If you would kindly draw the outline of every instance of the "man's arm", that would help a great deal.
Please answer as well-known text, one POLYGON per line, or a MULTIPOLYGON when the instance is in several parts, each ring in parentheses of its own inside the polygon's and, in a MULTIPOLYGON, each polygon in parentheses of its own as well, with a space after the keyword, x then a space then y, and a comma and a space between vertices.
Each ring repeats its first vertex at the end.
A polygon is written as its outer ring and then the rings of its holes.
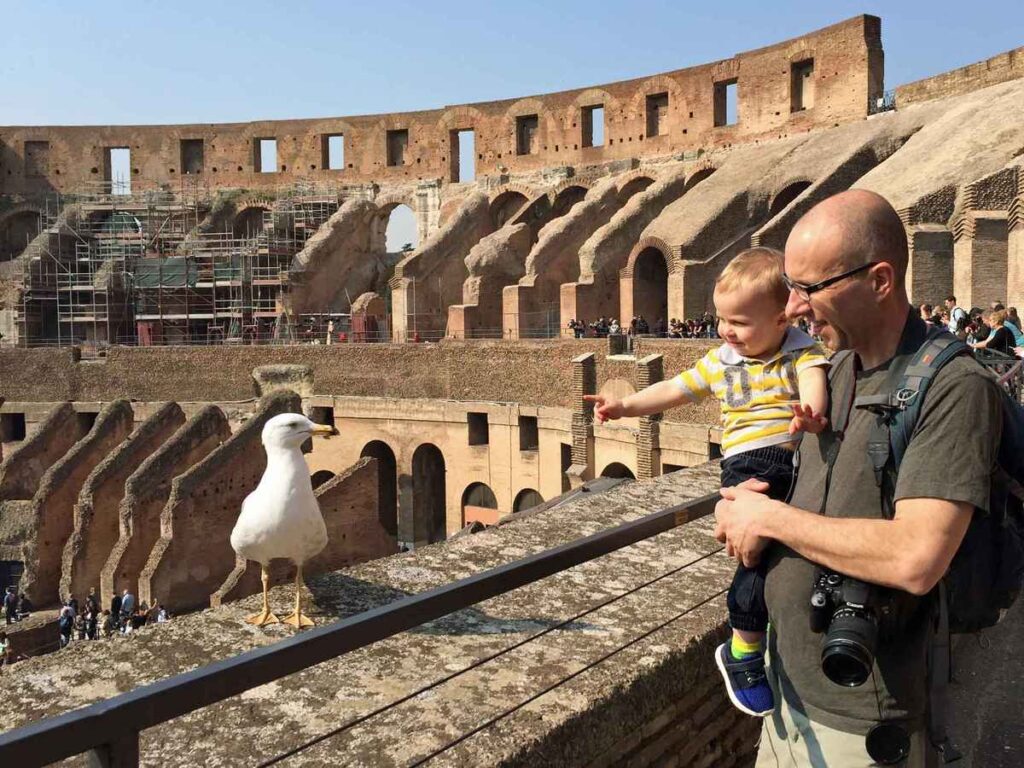
POLYGON ((716 510, 718 539, 727 542, 730 552, 748 564, 756 563, 769 538, 781 542, 806 558, 837 572, 872 583, 898 588, 917 595, 927 594, 945 573, 963 538, 973 514, 973 507, 967 503, 925 498, 902 499, 897 501, 893 520, 826 517, 774 501, 750 488, 740 487, 722 489, 723 500, 716 510))

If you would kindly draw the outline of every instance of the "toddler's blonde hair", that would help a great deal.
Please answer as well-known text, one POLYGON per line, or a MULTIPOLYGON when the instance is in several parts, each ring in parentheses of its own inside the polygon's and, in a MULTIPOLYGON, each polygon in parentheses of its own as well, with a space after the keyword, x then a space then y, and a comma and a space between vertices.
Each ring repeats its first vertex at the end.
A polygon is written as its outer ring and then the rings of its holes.
POLYGON ((789 291, 783 279, 783 254, 779 250, 768 247, 755 247, 743 251, 731 260, 717 277, 715 282, 716 290, 731 291, 743 288, 750 288, 783 306, 788 302, 789 291))

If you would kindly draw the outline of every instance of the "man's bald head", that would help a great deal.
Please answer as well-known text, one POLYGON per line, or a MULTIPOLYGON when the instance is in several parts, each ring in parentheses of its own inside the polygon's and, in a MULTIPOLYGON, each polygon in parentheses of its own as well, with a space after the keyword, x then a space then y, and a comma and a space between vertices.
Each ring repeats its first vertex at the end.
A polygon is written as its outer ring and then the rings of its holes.
POLYGON ((907 268, 908 250, 905 228, 896 211, 885 198, 873 192, 856 189, 837 194, 816 205, 794 227, 787 242, 787 254, 793 246, 804 252, 814 254, 814 260, 824 276, 849 270, 870 262, 887 262, 892 266, 897 284, 903 286, 907 268))

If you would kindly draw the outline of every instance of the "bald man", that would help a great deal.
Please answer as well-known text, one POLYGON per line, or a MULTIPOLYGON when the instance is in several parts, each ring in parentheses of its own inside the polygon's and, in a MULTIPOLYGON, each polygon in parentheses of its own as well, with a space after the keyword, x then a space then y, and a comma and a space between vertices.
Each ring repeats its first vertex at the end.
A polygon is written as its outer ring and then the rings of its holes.
POLYGON ((757 766, 868 766, 885 746, 905 748, 905 766, 934 765, 938 755, 928 735, 926 654, 933 634, 933 588, 945 573, 963 537, 975 508, 986 509, 1002 421, 997 386, 969 356, 956 358, 940 370, 927 393, 916 430, 889 493, 895 512, 883 513, 883 491, 877 484, 866 448, 875 418, 869 411, 851 408, 853 398, 891 390, 886 381, 889 366, 914 354, 924 341, 928 328, 909 304, 905 283, 908 253, 904 225, 886 199, 865 190, 852 190, 822 201, 796 224, 785 246, 785 265, 791 318, 804 318, 829 347, 855 353, 838 359, 832 375, 832 396, 828 430, 802 439, 797 482, 789 504, 770 500, 757 480, 723 491, 716 511, 718 536, 730 553, 748 565, 767 557, 766 599, 770 617, 770 678, 778 705, 763 727, 757 766), (856 688, 832 683, 822 670, 822 635, 811 632, 810 588, 819 568, 869 583, 889 615, 882 619, 870 677, 856 688))

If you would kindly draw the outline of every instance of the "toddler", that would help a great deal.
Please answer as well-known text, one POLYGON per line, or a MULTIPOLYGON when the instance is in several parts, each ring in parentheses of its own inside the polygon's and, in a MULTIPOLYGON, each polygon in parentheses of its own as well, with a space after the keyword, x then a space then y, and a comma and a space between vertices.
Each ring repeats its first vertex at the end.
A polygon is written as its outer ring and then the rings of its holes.
MULTIPOLYGON (((729 488, 752 478, 768 483, 768 496, 785 501, 794 481, 793 453, 799 431, 820 432, 826 424, 828 362, 824 352, 808 334, 788 324, 784 311, 789 295, 783 279, 782 253, 770 248, 756 247, 738 254, 717 277, 714 293, 719 335, 724 343, 704 356, 693 368, 620 400, 602 395, 586 396, 594 405, 598 423, 623 417, 650 415, 712 394, 721 404, 723 426, 721 484, 729 488)), ((717 649, 715 659, 734 705, 747 714, 764 717, 774 710, 773 696, 764 673, 764 638, 768 623, 763 566, 747 568, 740 564, 727 594, 732 638, 717 649)))

